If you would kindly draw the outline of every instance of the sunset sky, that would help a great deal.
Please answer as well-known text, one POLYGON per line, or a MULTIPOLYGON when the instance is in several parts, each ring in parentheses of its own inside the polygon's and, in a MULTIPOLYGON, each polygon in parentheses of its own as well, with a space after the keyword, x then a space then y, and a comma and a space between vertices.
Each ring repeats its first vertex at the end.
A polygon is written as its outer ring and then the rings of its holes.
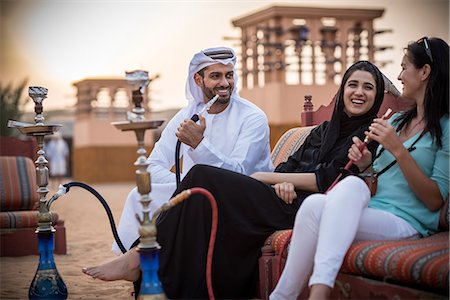
POLYGON ((385 8, 384 17, 375 21, 375 29, 392 29, 393 33, 377 36, 375 42, 378 46, 391 45, 395 48, 376 55, 377 59, 395 61, 382 69, 395 84, 400 87, 396 78, 400 69, 402 49, 408 42, 423 36, 437 36, 449 41, 449 0, 359 0, 271 1, 185 1, 65 0, 0 0, 0 81, 2 85, 28 78, 28 84, 44 86, 49 89, 48 99, 43 104, 48 108, 61 108, 73 105, 76 101, 76 91, 71 83, 89 77, 123 77, 125 70, 141 68, 149 71, 150 76, 159 74, 160 78, 152 84, 153 109, 184 106, 184 87, 188 64, 193 54, 204 48, 222 45, 234 47, 239 52, 235 41, 223 40, 224 36, 239 37, 239 31, 232 26, 231 20, 274 4, 286 5, 361 8, 385 8))

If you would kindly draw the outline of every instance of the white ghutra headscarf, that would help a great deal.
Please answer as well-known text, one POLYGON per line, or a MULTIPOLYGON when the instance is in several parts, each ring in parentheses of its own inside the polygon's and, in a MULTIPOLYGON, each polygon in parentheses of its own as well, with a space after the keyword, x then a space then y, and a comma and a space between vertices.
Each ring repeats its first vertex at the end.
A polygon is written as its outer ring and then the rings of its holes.
POLYGON ((198 104, 204 104, 204 99, 203 92, 199 86, 195 83, 194 76, 197 72, 208 66, 219 63, 226 65, 231 64, 233 65, 234 77, 234 86, 230 100, 239 96, 237 90, 237 81, 238 79, 235 67, 236 61, 236 57, 235 53, 231 48, 223 47, 217 47, 215 48, 209 48, 196 53, 193 57, 189 65, 188 76, 186 83, 185 93, 190 106, 192 105, 199 109, 198 104))

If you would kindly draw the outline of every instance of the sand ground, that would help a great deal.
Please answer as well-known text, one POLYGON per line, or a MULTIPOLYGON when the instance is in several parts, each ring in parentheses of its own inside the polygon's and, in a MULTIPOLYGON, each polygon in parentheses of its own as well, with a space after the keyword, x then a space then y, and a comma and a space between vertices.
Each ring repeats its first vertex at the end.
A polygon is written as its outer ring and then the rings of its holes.
MULTIPOLYGON (((111 260, 118 256, 111 252, 113 237, 106 213, 99 201, 88 192, 74 186, 67 194, 60 198, 52 205, 51 210, 57 212, 61 218, 65 221, 67 241, 67 255, 55 255, 56 266, 68 289, 69 299, 135 299, 131 294, 133 290, 132 283, 125 281, 104 282, 100 280, 94 280, 80 272, 83 267, 97 265, 111 260)), ((0 299, 27 299, 29 287, 37 268, 39 256, 34 255, 19 257, 0 257, 0 299)), ((134 184, 129 183, 96 184, 92 185, 107 201, 113 213, 116 224, 118 224, 125 199, 134 184)), ((52 189, 47 198, 54 194, 56 189, 52 189)))

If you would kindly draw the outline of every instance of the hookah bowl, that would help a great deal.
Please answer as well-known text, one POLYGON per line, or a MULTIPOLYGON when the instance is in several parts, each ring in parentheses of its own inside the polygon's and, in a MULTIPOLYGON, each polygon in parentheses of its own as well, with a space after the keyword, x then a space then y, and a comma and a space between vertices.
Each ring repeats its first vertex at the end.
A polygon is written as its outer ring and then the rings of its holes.
POLYGON ((56 230, 52 226, 52 217, 46 196, 49 191, 47 187, 49 178, 48 167, 48 162, 45 157, 44 144, 44 139, 46 135, 50 135, 59 130, 62 125, 50 124, 44 124, 44 121, 42 101, 46 98, 48 90, 42 87, 29 87, 29 95, 33 100, 35 104, 35 124, 19 122, 11 120, 8 121, 8 126, 17 128, 23 134, 36 138, 38 146, 38 157, 35 162, 36 166, 37 182, 38 187, 37 192, 39 194, 40 202, 38 217, 38 226, 36 230, 38 241, 38 249, 40 254, 38 268, 30 286, 28 295, 30 299, 67 299, 68 293, 66 286, 56 267, 53 256, 54 244, 54 234, 56 230))
POLYGON ((128 121, 112 122, 114 126, 122 131, 134 131, 138 142, 137 159, 135 163, 136 169, 135 173, 138 191, 141 197, 140 201, 143 207, 143 219, 139 230, 140 236, 140 242, 137 248, 139 255, 140 263, 142 274, 142 281, 138 299, 142 300, 147 299, 160 300, 167 299, 162 288, 157 272, 159 268, 159 251, 160 247, 156 240, 156 226, 150 221, 149 212, 149 206, 151 202, 149 195, 151 188, 151 176, 147 169, 148 165, 146 151, 144 147, 145 130, 158 128, 164 121, 159 120, 147 121, 144 116, 145 110, 142 106, 143 96, 146 87, 149 83, 148 72, 140 70, 136 70, 131 72, 126 72, 126 78, 132 86, 132 100, 135 106, 128 115, 128 121))

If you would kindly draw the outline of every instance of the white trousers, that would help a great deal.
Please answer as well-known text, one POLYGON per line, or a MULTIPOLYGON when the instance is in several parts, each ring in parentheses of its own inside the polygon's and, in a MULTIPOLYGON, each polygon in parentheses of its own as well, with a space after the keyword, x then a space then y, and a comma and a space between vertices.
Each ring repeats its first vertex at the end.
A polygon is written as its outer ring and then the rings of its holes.
POLYGON ((327 194, 314 194, 305 199, 296 216, 289 252, 285 268, 275 289, 270 296, 269 300, 292 299, 297 299, 310 274, 309 285, 323 284, 332 288, 346 253, 354 240, 392 240, 410 238, 420 234, 407 222, 403 219, 385 211, 367 207, 370 196, 370 192, 364 181, 354 176, 349 176, 344 179, 327 194))

